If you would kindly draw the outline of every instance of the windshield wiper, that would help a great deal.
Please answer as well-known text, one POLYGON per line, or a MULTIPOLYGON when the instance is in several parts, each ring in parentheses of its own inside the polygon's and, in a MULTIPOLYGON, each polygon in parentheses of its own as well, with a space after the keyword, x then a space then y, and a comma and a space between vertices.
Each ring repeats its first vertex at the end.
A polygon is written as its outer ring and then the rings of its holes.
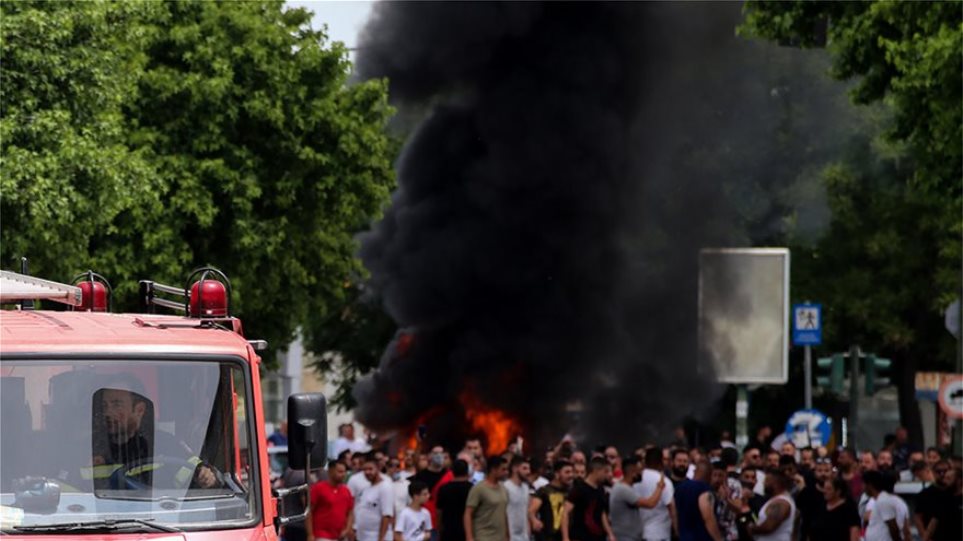
POLYGON ((20 531, 36 531, 65 532, 87 530, 106 530, 108 531, 128 528, 134 525, 144 526, 155 531, 168 532, 178 532, 182 531, 174 527, 161 524, 153 523, 154 519, 124 518, 108 519, 78 522, 46 524, 38 525, 14 526, 11 528, 20 531))

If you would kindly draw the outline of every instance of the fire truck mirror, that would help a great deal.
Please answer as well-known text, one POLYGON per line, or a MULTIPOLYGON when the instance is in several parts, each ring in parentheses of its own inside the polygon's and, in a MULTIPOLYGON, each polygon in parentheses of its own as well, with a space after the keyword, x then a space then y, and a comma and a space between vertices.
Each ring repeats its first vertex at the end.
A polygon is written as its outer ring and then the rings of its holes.
POLYGON ((325 466, 327 448, 326 401, 324 395, 320 393, 300 393, 291 395, 288 399, 288 454, 289 466, 293 469, 304 469, 308 467, 313 470, 325 466))

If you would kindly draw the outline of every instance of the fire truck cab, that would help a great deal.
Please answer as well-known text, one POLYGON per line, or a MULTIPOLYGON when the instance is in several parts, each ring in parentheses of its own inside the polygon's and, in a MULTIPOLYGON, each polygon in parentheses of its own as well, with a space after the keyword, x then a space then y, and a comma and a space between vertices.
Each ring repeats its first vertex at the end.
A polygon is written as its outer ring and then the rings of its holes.
MULTIPOLYGON (((229 315, 230 286, 225 276, 213 269, 201 269, 193 286, 178 288, 144 281, 140 288, 144 313, 109 313, 110 285, 91 272, 81 276, 77 286, 50 282, 19 273, 0 271, 0 385, 0 530, 10 538, 51 539, 94 536, 98 539, 275 540, 282 525, 305 518, 306 510, 286 513, 281 503, 308 497, 307 485, 271 491, 260 383, 261 360, 256 351, 264 342, 245 340, 239 320, 229 315), (66 304, 67 310, 33 310, 35 300, 66 304), (185 315, 152 314, 154 306, 183 309, 185 315)), ((288 398, 290 465, 307 471, 324 465, 326 411, 323 395, 303 394, 288 398)))

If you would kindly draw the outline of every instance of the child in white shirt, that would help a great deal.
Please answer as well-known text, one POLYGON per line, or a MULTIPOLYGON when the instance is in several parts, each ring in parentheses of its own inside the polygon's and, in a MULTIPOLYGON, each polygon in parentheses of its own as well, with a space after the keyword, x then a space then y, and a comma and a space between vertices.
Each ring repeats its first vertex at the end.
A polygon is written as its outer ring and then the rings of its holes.
POLYGON ((431 496, 428 487, 422 482, 414 481, 409 485, 408 490, 411 500, 409 506, 403 509, 396 519, 394 541, 430 541, 432 525, 431 514, 423 506, 431 496))

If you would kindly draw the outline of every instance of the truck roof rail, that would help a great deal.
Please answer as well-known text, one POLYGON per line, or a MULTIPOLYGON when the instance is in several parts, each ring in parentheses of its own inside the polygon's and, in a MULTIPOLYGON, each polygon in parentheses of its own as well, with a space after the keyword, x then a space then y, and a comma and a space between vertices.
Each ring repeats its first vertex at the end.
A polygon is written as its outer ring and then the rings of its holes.
POLYGON ((18 302, 36 300, 50 300, 73 306, 80 306, 82 302, 82 293, 81 288, 66 284, 46 280, 10 271, 0 270, 0 303, 4 304, 18 302))
POLYGON ((158 306, 185 313, 187 312, 187 290, 180 288, 162 284, 149 280, 139 280, 139 289, 140 311, 143 313, 154 313, 154 306, 158 306), (158 293, 176 296, 183 300, 176 301, 164 298, 158 297, 158 293))
POLYGON ((231 286, 228 278, 224 273, 212 267, 202 267, 192 272, 183 288, 161 284, 150 280, 141 280, 139 288, 139 302, 142 313, 154 313, 154 307, 159 306, 183 313, 189 317, 210 320, 225 320, 231 318, 230 309, 231 286), (177 300, 161 297, 157 294, 172 296, 177 300))

